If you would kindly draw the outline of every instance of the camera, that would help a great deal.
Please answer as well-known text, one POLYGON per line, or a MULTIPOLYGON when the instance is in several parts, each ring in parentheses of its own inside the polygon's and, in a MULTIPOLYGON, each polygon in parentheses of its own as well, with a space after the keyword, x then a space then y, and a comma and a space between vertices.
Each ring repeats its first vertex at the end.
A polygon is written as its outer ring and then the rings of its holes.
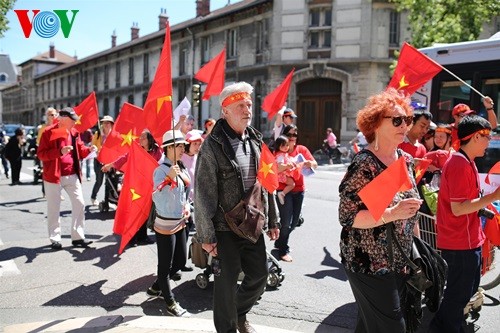
POLYGON ((491 210, 486 208, 483 208, 478 211, 478 216, 481 217, 485 217, 487 219, 493 219, 495 217, 495 213, 491 210))

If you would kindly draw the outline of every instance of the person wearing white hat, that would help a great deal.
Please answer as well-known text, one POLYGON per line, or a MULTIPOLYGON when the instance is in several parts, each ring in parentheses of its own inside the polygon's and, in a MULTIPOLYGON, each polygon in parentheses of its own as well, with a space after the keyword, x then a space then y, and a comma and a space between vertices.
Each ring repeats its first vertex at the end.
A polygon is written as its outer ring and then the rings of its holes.
MULTIPOLYGON (((251 126, 252 116, 252 97, 253 87, 245 82, 238 82, 224 88, 220 95, 222 118, 218 120, 201 147, 196 166, 196 179, 194 197, 196 228, 195 240, 202 245, 203 249, 215 257, 213 264, 218 262, 219 270, 214 269, 214 322, 217 332, 255 332, 246 316, 260 296, 266 284, 268 271, 264 237, 264 230, 258 237, 255 243, 232 232, 225 217, 225 212, 229 212, 238 204, 248 191, 254 189, 259 168, 263 135, 251 126), (246 275, 238 288, 236 284, 240 270, 246 275)), ((274 194, 268 192, 263 188, 260 195, 262 208, 265 218, 264 227, 270 240, 276 240, 279 236, 278 214, 274 194)))
MULTIPOLYGON (((98 153, 99 153, 107 137, 110 133, 113 127, 114 123, 114 118, 106 114, 100 121, 101 126, 94 134, 92 140, 92 145, 95 145, 98 149, 98 153)), ((104 174, 102 170, 103 165, 95 157, 94 162, 94 170, 96 178, 92 191, 91 196, 91 203, 94 207, 100 203, 97 200, 97 195, 102 185, 104 177, 104 174)))
POLYGON ((175 299, 169 280, 180 270, 185 266, 187 257, 186 234, 184 230, 186 222, 190 215, 190 205, 188 201, 188 193, 190 182, 189 174, 181 162, 181 158, 184 152, 186 142, 182 133, 177 130, 169 130, 163 136, 162 146, 165 156, 164 162, 157 167, 153 174, 154 187, 153 200, 156 211, 156 216, 153 227, 156 237, 158 262, 157 269, 157 279, 147 292, 149 296, 164 297, 167 312, 174 316, 185 317, 190 315, 175 299))

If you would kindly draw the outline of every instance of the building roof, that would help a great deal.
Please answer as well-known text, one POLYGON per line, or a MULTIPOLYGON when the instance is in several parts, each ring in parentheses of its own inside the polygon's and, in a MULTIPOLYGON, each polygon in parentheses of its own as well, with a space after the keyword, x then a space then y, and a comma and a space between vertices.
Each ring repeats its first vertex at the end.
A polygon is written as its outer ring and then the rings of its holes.
POLYGON ((2 82, 0 82, 0 85, 7 84, 9 84, 17 82, 17 73, 16 66, 12 63, 8 54, 0 54, 0 73, 2 73, 6 75, 6 81, 2 82))
POLYGON ((54 51, 55 55, 55 57, 54 58, 50 58, 50 50, 46 52, 40 54, 27 60, 20 64, 20 66, 32 61, 41 62, 61 63, 62 64, 74 62, 77 60, 75 58, 55 49, 54 51))

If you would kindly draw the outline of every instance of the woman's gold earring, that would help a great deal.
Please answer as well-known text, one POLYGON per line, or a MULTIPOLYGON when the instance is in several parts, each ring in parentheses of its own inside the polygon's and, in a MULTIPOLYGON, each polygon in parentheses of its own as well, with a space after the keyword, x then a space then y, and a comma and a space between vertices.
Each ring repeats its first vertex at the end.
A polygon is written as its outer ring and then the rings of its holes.
POLYGON ((379 150, 378 141, 378 137, 376 134, 375 139, 375 143, 374 147, 375 151, 378 151, 379 150))

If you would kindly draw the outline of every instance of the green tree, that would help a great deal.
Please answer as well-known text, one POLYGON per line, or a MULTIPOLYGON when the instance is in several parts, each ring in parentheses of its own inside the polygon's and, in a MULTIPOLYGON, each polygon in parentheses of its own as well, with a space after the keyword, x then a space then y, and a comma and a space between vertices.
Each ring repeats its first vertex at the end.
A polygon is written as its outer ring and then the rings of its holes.
POLYGON ((465 41, 476 40, 481 32, 483 24, 489 22, 496 16, 500 15, 500 1, 494 0, 389 0, 397 5, 397 11, 407 10, 409 14, 409 20, 412 36, 411 44, 417 48, 430 46, 435 43, 449 43, 465 41))
POLYGON ((9 22, 6 16, 8 11, 12 9, 16 0, 1 0, 0 3, 0 38, 4 36, 4 32, 5 32, 9 29, 8 24, 9 22))

